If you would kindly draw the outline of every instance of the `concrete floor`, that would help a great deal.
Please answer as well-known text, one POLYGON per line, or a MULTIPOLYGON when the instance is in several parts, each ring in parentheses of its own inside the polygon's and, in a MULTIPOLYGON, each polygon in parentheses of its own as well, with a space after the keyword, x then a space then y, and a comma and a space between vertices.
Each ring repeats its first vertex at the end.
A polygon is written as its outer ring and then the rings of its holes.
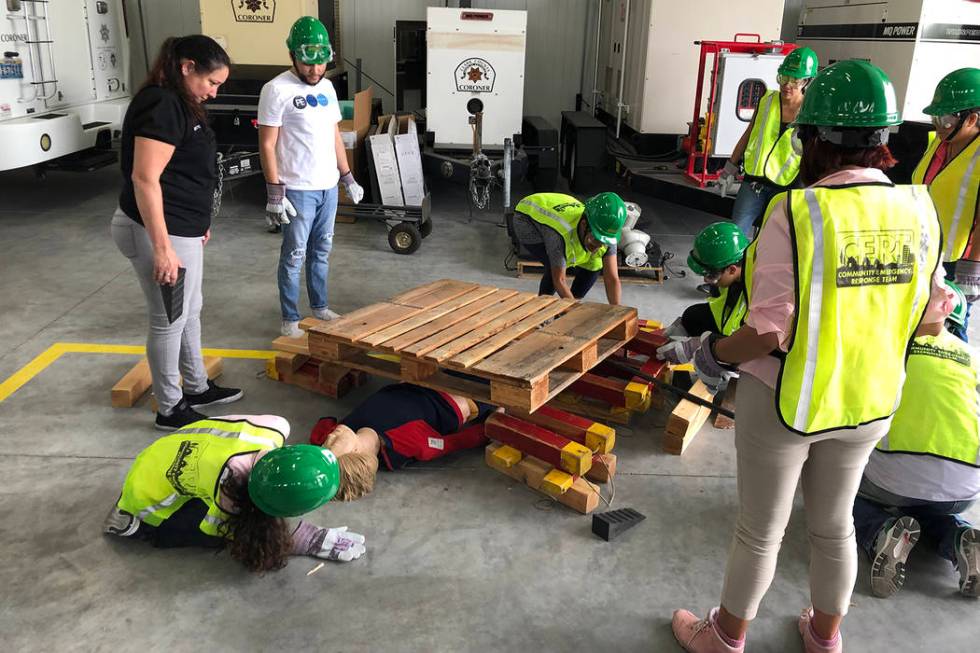
MULTIPOLYGON (((395 651, 540 650, 675 651, 668 621, 674 608, 684 606, 703 612, 718 600, 735 505, 733 432, 706 428, 682 458, 661 453, 663 414, 648 414, 632 429, 620 428, 614 507, 635 507, 648 519, 619 540, 606 544, 590 533, 590 519, 555 505, 486 467, 478 450, 398 474, 381 474, 374 493, 356 503, 327 505, 311 517, 322 525, 345 525, 367 536, 368 554, 356 563, 328 565, 308 578, 314 559, 296 558, 281 572, 251 576, 225 555, 190 550, 162 551, 100 535, 101 519, 115 499, 132 458, 157 437, 146 400, 134 409, 111 409, 107 391, 136 360, 132 355, 66 354, 0 404, 0 519, 5 534, 0 545, 0 627, 6 650, 300 650, 395 651)), ((26 173, 0 174, 0 335, 0 382, 56 342, 142 344, 145 336, 143 301, 130 267, 108 238, 108 221, 116 202, 117 172, 112 169, 86 175, 53 173, 43 182, 26 173)), ((389 251, 381 224, 338 225, 331 269, 331 306, 342 313, 424 282, 448 276, 532 291, 536 283, 505 272, 506 236, 489 214, 468 221, 461 188, 434 188, 434 231, 417 254, 406 258, 389 251)), ((263 349, 279 334, 275 275, 279 238, 264 232, 259 183, 240 185, 226 200, 205 260, 204 346, 263 349)), ((850 651, 974 650, 978 639, 977 604, 956 595, 956 575, 945 562, 917 550, 906 589, 889 601, 871 598, 864 560, 844 634, 850 651)), ((801 651, 794 618, 807 601, 807 544, 801 511, 790 522, 776 578, 750 634, 751 651, 801 651)), ((294 425, 293 441, 302 441, 319 415, 342 414, 380 381, 336 402, 265 379, 261 362, 226 359, 223 383, 243 386, 247 394, 234 413, 282 413, 294 425)), ((713 218, 624 191, 644 207, 644 225, 682 265, 693 234, 713 218)), ((699 298, 695 278, 671 279, 662 287, 624 286, 624 302, 639 307, 641 317, 670 319, 699 298)), ((589 299, 602 301, 601 283, 589 299)))

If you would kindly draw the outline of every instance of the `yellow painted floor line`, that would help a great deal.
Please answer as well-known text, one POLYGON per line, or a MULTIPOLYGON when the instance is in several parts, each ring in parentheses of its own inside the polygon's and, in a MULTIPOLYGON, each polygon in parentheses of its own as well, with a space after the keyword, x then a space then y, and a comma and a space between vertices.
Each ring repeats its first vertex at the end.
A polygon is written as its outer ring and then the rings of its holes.
MULTIPOLYGON (((145 355, 145 346, 113 345, 94 343, 76 343, 66 342, 53 344, 0 384, 0 402, 2 402, 66 353, 133 355, 145 355)), ((222 349, 206 348, 202 350, 203 355, 242 359, 267 360, 275 358, 275 350, 222 349)))

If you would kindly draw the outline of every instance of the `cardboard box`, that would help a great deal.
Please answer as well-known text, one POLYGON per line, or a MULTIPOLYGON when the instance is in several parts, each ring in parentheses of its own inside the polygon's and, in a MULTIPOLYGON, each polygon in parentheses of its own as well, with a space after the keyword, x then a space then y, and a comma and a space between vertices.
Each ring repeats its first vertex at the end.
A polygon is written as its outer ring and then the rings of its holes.
MULTIPOLYGON (((364 149, 364 140, 368 135, 370 126, 373 91, 369 88, 354 95, 354 117, 350 120, 342 120, 339 124, 339 128, 346 145, 353 138, 354 147, 345 147, 348 163, 355 178, 365 190, 366 195, 370 195, 370 180, 367 170, 364 149), (343 135, 346 133, 353 133, 354 137, 343 135)), ((352 204, 344 189, 342 184, 339 189, 339 201, 343 204, 352 204)))
POLYGON ((368 136, 372 158, 380 194, 380 203, 393 206, 404 206, 401 184, 393 137, 391 130, 397 130, 397 123, 391 120, 391 116, 384 116, 379 119, 379 124, 376 132, 368 136))
MULTIPOLYGON (((396 156, 399 168, 399 172, 405 204, 409 206, 421 206, 425 193, 421 156, 419 146, 417 129, 414 120, 411 116, 400 116, 397 122, 398 132, 394 137, 396 156)), ((393 120, 392 127, 397 123, 393 120)))

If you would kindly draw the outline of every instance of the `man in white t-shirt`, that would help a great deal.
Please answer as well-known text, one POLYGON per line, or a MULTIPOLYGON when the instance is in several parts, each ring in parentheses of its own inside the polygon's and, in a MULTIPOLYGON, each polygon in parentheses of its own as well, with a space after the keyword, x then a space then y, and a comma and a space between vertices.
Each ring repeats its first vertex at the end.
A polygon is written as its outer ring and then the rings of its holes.
POLYGON ((293 24, 286 42, 293 66, 262 86, 258 111, 260 156, 267 188, 266 212, 270 225, 282 225, 283 238, 278 273, 282 335, 293 337, 300 336, 298 303, 300 275, 305 260, 308 296, 314 318, 332 319, 338 316, 328 308, 327 281, 338 196, 338 182, 343 184, 352 202, 359 203, 363 196, 363 188, 353 179, 339 128, 341 113, 333 84, 323 76, 333 55, 326 27, 316 18, 304 16, 293 24))

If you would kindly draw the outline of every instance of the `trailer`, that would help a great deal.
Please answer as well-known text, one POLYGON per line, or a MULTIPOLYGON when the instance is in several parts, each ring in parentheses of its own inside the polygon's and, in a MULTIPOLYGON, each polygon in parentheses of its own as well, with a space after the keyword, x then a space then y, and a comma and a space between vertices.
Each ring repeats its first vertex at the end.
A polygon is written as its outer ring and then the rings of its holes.
POLYGON ((3 20, 0 24, 0 143, 0 172, 34 165, 41 174, 48 167, 77 170, 90 170, 115 163, 118 157, 111 149, 113 139, 119 134, 130 98, 128 33, 122 0, 77 0, 73 2, 50 2, 34 0, 6 0, 3 20))

